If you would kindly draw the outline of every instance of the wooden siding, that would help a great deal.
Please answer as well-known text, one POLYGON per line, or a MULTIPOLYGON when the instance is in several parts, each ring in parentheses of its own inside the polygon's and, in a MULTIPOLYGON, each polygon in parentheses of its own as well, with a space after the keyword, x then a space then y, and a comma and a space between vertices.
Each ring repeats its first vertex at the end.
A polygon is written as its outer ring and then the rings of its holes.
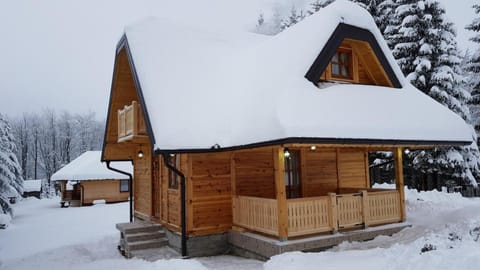
POLYGON ((350 148, 352 149, 345 148, 347 149, 338 149, 338 178, 339 188, 369 188, 369 185, 366 184, 370 182, 369 181, 367 172, 368 170, 368 163, 366 162, 368 159, 365 149, 358 149, 350 148))
POLYGON ((142 150, 144 153, 144 157, 141 159, 135 156, 134 163, 134 206, 135 212, 140 215, 136 215, 141 218, 150 217, 152 213, 152 205, 151 201, 152 195, 152 157, 150 149, 150 146, 139 146, 135 152, 142 150))
POLYGON ((108 203, 112 202, 116 202, 127 201, 129 196, 129 192, 120 192, 120 180, 102 180, 100 181, 82 181, 81 185, 83 188, 83 204, 92 204, 94 200, 99 200, 103 199, 108 203))
POLYGON ((272 149, 268 148, 263 149, 249 151, 234 153, 236 182, 236 195, 269 198, 275 198, 275 187, 273 158, 272 149))
POLYGON ((224 232, 231 228, 232 224, 231 180, 230 171, 231 173, 231 153, 212 153, 210 154, 192 154, 188 156, 186 171, 189 171, 187 181, 187 206, 188 210, 187 223, 187 228, 190 234, 197 235, 212 233, 219 233, 224 232))
POLYGON ((314 151, 310 151, 309 149, 304 149, 305 154, 302 156, 306 157, 301 162, 305 165, 301 168, 305 171, 301 173, 306 177, 302 180, 303 194, 304 197, 323 196, 331 192, 337 192, 337 153, 335 148, 318 148, 314 151))

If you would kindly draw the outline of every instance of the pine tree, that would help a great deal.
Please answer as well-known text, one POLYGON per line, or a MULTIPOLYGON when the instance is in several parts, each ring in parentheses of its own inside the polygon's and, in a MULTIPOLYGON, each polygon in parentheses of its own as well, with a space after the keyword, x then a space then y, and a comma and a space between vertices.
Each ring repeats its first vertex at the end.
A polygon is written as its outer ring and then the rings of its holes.
POLYGON ((305 15, 302 9, 300 12, 297 12, 297 9, 293 5, 290 11, 290 14, 288 18, 282 21, 281 25, 281 29, 282 31, 296 24, 305 18, 305 15))
POLYGON ((16 146, 11 127, 8 121, 0 113, 0 213, 7 213, 11 215, 14 214, 8 202, 8 197, 14 196, 18 196, 22 193, 23 187, 23 181, 21 168, 16 156, 16 146))
MULTIPOLYGON (((480 48, 477 48, 472 55, 466 55, 467 61, 465 66, 465 70, 467 74, 468 82, 471 89, 471 94, 472 98, 470 102, 470 108, 473 114, 473 122, 478 137, 480 133, 480 48)), ((480 45, 480 5, 473 5, 473 8, 478 17, 474 19, 471 23, 466 26, 465 29, 475 32, 475 36, 469 39, 472 41, 480 45)))
MULTIPOLYGON (((456 41, 456 36, 452 23, 447 21, 445 17, 445 11, 437 1, 397 0, 398 7, 395 12, 397 25, 392 26, 390 45, 393 45, 393 53, 408 80, 419 89, 461 116, 466 121, 470 121, 470 114, 467 104, 470 98, 469 92, 465 90, 463 78, 460 74, 460 61, 456 41)), ((480 174, 478 169, 479 159, 478 147, 475 142, 472 146, 464 147, 437 148, 430 151, 414 152, 409 155, 414 164, 415 168, 423 172, 440 174, 442 178, 476 185, 475 176, 480 174)))
POLYGON ((311 3, 310 4, 310 8, 307 12, 308 15, 311 15, 317 12, 322 8, 323 8, 327 6, 336 0, 316 0, 311 3))

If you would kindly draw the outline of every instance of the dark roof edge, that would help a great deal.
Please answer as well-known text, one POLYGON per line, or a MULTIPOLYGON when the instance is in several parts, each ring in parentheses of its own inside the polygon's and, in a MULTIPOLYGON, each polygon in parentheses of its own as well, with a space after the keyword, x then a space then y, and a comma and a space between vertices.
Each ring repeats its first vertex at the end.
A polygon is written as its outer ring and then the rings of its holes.
POLYGON ((108 124, 110 121, 110 110, 112 103, 112 96, 114 87, 115 79, 115 75, 117 71, 117 65, 118 57, 119 53, 124 46, 125 46, 126 40, 126 35, 124 34, 118 42, 116 47, 116 51, 114 59, 114 65, 111 84, 110 92, 109 97, 109 101, 107 109, 107 117, 105 125, 104 135, 104 139, 102 145, 101 158, 101 162, 105 162, 104 156, 107 138, 108 124))
POLYGON ((305 75, 305 77, 311 82, 316 85, 320 79, 321 76, 334 54, 336 50, 340 45, 342 41, 346 38, 364 41, 369 43, 391 82, 395 88, 402 88, 402 85, 399 80, 374 35, 369 30, 340 22, 327 42, 305 75))
POLYGON ((112 78, 110 94, 109 99, 109 104, 107 110, 107 117, 101 156, 101 161, 105 163, 104 154, 106 145, 108 124, 110 121, 110 110, 112 103, 112 95, 114 88, 115 79, 115 75, 117 70, 117 64, 118 56, 121 50, 125 48, 127 56, 135 86, 136 91, 139 98, 140 105, 145 119, 145 123, 147 128, 147 132, 152 148, 154 147, 155 141, 152 130, 148 112, 145 103, 143 95, 137 74, 127 39, 126 34, 123 35, 117 44, 112 78))
POLYGON ((368 139, 338 138, 324 138, 302 137, 291 137, 289 138, 285 138, 236 146, 221 148, 223 147, 181 149, 162 149, 164 150, 156 149, 155 154, 170 153, 200 153, 219 152, 230 151, 269 146, 298 143, 313 144, 323 144, 346 145, 364 145, 377 146, 391 145, 392 147, 405 146, 405 147, 412 146, 429 146, 433 147, 440 146, 462 146, 471 144, 473 141, 445 141, 441 140, 437 141, 431 140, 412 140, 368 139))

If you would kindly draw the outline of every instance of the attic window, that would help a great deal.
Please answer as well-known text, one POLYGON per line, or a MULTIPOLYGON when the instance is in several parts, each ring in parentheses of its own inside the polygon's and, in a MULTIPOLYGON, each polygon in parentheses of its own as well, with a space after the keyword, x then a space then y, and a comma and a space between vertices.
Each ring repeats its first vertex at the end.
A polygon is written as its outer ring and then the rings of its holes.
POLYGON ((339 48, 332 58, 331 61, 331 74, 332 78, 338 79, 342 79, 353 80, 353 70, 352 51, 349 49, 339 48))

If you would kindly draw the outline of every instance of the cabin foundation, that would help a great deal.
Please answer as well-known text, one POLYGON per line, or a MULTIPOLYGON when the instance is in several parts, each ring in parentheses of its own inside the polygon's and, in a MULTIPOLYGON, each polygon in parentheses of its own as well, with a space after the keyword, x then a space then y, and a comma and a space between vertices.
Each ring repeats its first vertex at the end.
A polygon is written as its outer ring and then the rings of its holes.
MULTIPOLYGON (((187 242, 187 256, 192 257, 212 256, 224 254, 229 252, 229 247, 227 233, 221 234, 215 234, 200 236, 192 236, 188 237, 187 242)), ((169 241, 169 246, 175 250, 180 253, 181 251, 181 234, 179 233, 166 230, 166 235, 169 241)))
POLYGON ((390 224, 374 227, 367 228, 362 230, 347 231, 325 235, 315 236, 284 241, 254 233, 231 230, 228 233, 228 241, 231 246, 231 250, 233 254, 254 259, 266 260, 273 256, 286 252, 297 251, 313 252, 327 249, 346 241, 363 241, 370 240, 379 235, 392 235, 412 225, 403 221, 402 223, 390 224))

